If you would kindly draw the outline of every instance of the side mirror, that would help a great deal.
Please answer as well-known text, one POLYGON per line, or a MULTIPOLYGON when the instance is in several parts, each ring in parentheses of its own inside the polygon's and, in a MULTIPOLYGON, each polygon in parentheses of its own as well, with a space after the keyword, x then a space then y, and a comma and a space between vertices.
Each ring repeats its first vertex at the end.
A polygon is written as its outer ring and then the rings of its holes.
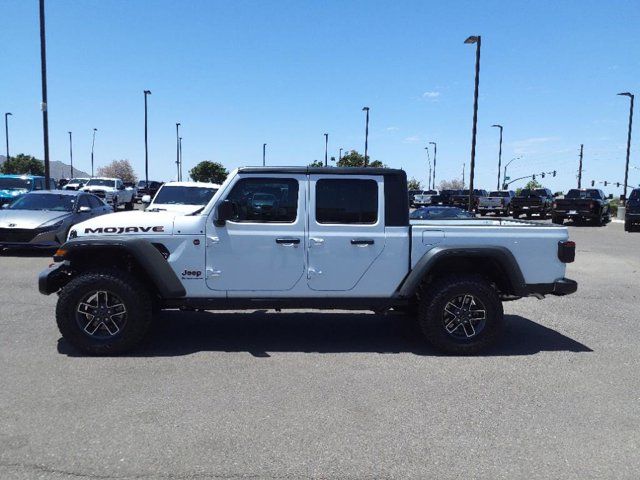
POLYGON ((87 213, 91 212, 91 208, 87 206, 81 206, 78 211, 80 213, 87 213))
POLYGON ((142 195, 141 201, 142 203, 149 204, 151 203, 151 196, 149 195, 144 195, 143 197, 142 195))
POLYGON ((217 206, 217 215, 216 226, 224 226, 227 220, 232 219, 236 212, 236 208, 233 202, 228 200, 225 200, 217 206))
POLYGON ((4 209, 8 209, 8 208, 10 204, 8 203, 4 203, 6 204, 3 204, 1 208, 4 209))

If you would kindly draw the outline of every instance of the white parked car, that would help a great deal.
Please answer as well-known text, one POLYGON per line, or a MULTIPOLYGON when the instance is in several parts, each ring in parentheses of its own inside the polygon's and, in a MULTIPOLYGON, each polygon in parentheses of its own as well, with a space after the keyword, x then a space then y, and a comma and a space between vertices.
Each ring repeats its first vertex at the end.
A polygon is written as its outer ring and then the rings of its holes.
POLYGON ((114 178, 108 178, 94 177, 89 180, 84 187, 81 188, 82 191, 89 192, 97 196, 102 199, 107 203, 113 206, 114 210, 123 205, 126 210, 132 210, 133 206, 135 191, 131 188, 126 188, 122 180, 114 178))
POLYGON ((142 196, 142 203, 148 204, 146 211, 165 211, 188 214, 201 209, 208 204, 211 199, 219 189, 221 185, 202 182, 166 182, 159 190, 153 199, 148 195, 142 196))
POLYGON ((414 315, 430 344, 447 353, 474 354, 496 343, 505 326, 502 302, 528 296, 565 295, 577 291, 577 282, 565 278, 566 264, 574 260, 575 244, 568 240, 568 228, 550 224, 474 218, 421 220, 410 221, 406 173, 401 170, 372 168, 251 167, 234 171, 202 210, 185 215, 174 212, 131 212, 101 216, 75 225, 54 258, 55 263, 39 275, 39 290, 44 294, 59 292, 55 319, 64 338, 79 350, 91 354, 110 355, 128 351, 141 341, 150 327, 154 312, 164 309, 203 310, 308 309, 399 310, 414 315))

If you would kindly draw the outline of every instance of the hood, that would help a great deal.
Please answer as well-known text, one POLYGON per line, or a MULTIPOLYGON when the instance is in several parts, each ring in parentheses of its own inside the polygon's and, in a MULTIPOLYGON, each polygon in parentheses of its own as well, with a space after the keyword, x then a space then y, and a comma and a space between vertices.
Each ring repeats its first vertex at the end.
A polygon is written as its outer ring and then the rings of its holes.
POLYGON ((1 189, 0 192, 0 198, 7 199, 11 199, 16 198, 28 192, 28 190, 26 189, 1 189))
POLYGON ((81 188, 81 191, 89 192, 96 191, 112 191, 116 189, 113 187, 104 186, 98 185, 93 185, 91 186, 85 186, 81 188))
POLYGON ((52 211, 36 210, 5 210, 0 210, 0 228, 34 229, 46 223, 50 222, 54 223, 67 217, 73 213, 69 212, 52 211))
POLYGON ((104 215, 77 224, 71 229, 77 232, 77 237, 90 236, 117 235, 171 235, 173 231, 174 220, 175 214, 159 212, 128 211, 130 212, 121 212, 104 215))
POLYGON ((181 214, 186 215, 202 209, 205 205, 187 205, 165 204, 151 204, 146 210, 150 213, 161 213, 168 212, 176 214, 181 214), (150 211, 158 208, 158 212, 152 212, 150 211))

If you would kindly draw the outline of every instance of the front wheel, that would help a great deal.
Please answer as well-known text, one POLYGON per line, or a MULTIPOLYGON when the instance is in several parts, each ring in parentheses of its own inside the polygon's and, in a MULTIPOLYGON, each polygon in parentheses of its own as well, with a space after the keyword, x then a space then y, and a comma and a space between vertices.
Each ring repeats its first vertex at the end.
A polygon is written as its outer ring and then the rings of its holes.
POLYGON ((419 308, 419 321, 422 332, 430 343, 439 350, 447 354, 464 355, 475 354, 495 344, 502 334, 504 329, 503 307, 496 291, 485 278, 477 275, 451 275, 433 281, 421 297, 419 308))
POLYGON ((119 354, 130 350, 140 342, 148 330, 152 317, 152 303, 149 293, 139 281, 126 272, 117 270, 95 270, 82 273, 67 284, 62 290, 59 296, 56 309, 56 318, 58 327, 63 338, 80 351, 92 355, 104 355, 119 354))

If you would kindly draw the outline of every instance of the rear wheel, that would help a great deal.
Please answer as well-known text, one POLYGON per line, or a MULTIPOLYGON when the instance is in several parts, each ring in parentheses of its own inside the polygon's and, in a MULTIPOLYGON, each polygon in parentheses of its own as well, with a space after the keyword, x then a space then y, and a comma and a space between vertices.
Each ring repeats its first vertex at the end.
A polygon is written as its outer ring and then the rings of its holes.
POLYGON ((502 304, 495 290, 484 277, 473 275, 451 275, 434 281, 421 296, 419 308, 419 321, 422 332, 433 346, 439 350, 448 354, 465 355, 475 354, 496 343, 504 331, 504 321, 502 304))
POLYGON ((117 270, 96 270, 82 273, 71 281, 61 290, 56 309, 56 318, 59 330, 64 338, 78 350, 91 355, 104 355, 119 354, 131 349, 140 342, 148 330, 152 317, 152 303, 149 293, 140 282, 126 272, 117 270))
POLYGON ((520 215, 519 213, 514 213, 516 212, 512 213, 512 218, 515 219, 519 219, 520 215))

